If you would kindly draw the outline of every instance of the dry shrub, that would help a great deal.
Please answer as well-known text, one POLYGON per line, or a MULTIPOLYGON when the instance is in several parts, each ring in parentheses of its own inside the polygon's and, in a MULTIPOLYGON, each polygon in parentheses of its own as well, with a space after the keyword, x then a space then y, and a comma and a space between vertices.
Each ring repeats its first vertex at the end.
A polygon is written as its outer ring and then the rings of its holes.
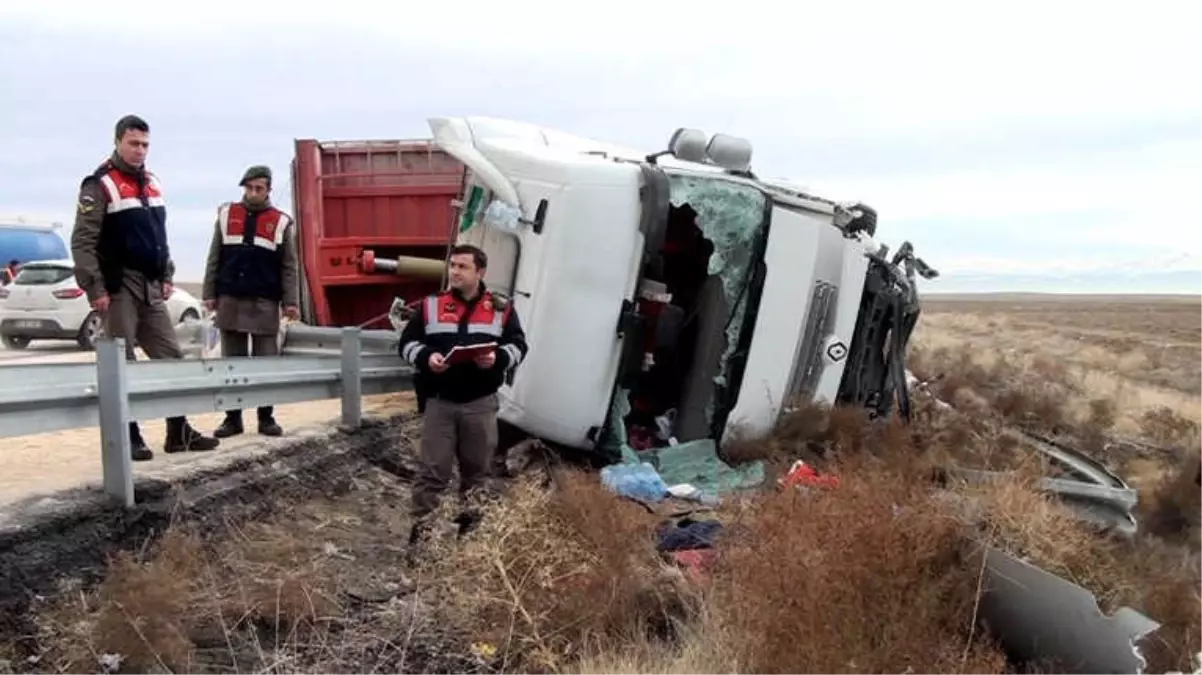
POLYGON ((1202 474, 1202 454, 1195 452, 1190 460, 1181 462, 1177 468, 1166 475, 1146 499, 1144 524, 1152 534, 1171 541, 1187 544, 1197 551, 1202 545, 1202 488, 1199 484, 1199 478, 1202 474))
POLYGON ((313 624, 340 613, 341 609, 337 596, 338 588, 329 568, 329 556, 318 543, 300 540, 292 533, 277 527, 257 524, 238 532, 235 546, 224 548, 223 569, 238 570, 238 576, 228 585, 220 586, 221 594, 210 599, 220 601, 215 609, 235 622, 242 618, 269 622, 274 630, 281 621, 285 623, 278 628, 285 629, 299 623, 313 624))
POLYGON ((1095 592, 1103 606, 1117 607, 1111 603, 1115 593, 1104 591, 1120 573, 1113 558, 1115 544, 1085 526, 1065 505, 1035 488, 1033 472, 1020 472, 1011 479, 970 491, 986 540, 992 545, 1013 555, 1028 559, 1046 570, 1095 592))
POLYGON ((578 658, 586 647, 605 649, 663 633, 687 612, 678 577, 665 573, 655 554, 653 532, 656 522, 643 508, 607 493, 594 476, 574 471, 556 473, 554 491, 546 492, 533 481, 524 479, 513 485, 508 498, 492 506, 478 528, 462 542, 434 541, 418 572, 424 589, 435 598, 445 619, 461 628, 468 639, 495 645, 503 670, 553 671, 578 658))
POLYGON ((1193 449, 1198 447, 1199 427, 1198 423, 1184 417, 1169 407, 1160 406, 1146 412, 1139 420, 1141 432, 1149 440, 1162 446, 1179 448, 1186 447, 1193 449))
POLYGON ((725 633, 704 604, 698 614, 691 620, 680 625, 675 641, 638 638, 625 644, 601 646, 586 649, 582 658, 571 667, 571 672, 587 674, 632 673, 655 673, 689 675, 696 673, 728 673, 749 672, 739 663, 735 648, 740 641, 725 633))
POLYGON ((195 646, 189 634, 189 617, 198 598, 195 579, 200 568, 201 548, 197 539, 177 531, 168 531, 144 561, 123 551, 111 559, 105 580, 91 593, 66 594, 63 602, 47 608, 36 617, 40 642, 46 645, 40 661, 59 672, 97 672, 102 654, 118 655, 123 668, 144 671, 188 671, 193 665, 195 646))
POLYGON ((916 360, 922 370, 913 371, 922 380, 934 380, 930 388, 937 397, 971 413, 998 416, 1018 425, 1046 432, 1058 432, 1067 426, 1069 420, 1064 406, 1072 394, 1078 393, 1065 364, 1038 357, 1034 358, 1026 367, 1011 359, 999 358, 985 365, 978 361, 973 347, 965 346, 957 349, 939 348, 931 350, 915 349, 916 360))
POLYGON ((793 489, 754 498, 729 536, 714 578, 710 607, 722 634, 734 640, 728 647, 748 672, 998 672, 1004 665, 1003 656, 973 633, 975 601, 982 555, 964 538, 962 525, 935 500, 926 484, 899 478, 895 473, 860 462, 845 465, 837 490, 808 492, 793 489))
POLYGON ((194 583, 197 573, 200 548, 196 539, 173 531, 160 542, 158 558, 149 564, 141 564, 130 554, 123 552, 117 555, 110 565, 110 571, 97 595, 98 608, 94 630, 94 642, 103 652, 120 654, 128 665, 140 668, 161 668, 176 671, 187 669, 192 660, 194 646, 188 634, 186 619, 196 599, 194 583))
POLYGON ((1202 653, 1202 567, 1197 546, 1190 549, 1148 536, 1136 545, 1118 548, 1117 555, 1132 592, 1121 598, 1123 603, 1140 611, 1160 623, 1161 627, 1145 639, 1141 647, 1149 666, 1146 672, 1192 672, 1198 667, 1194 661, 1195 655, 1202 653))
POLYGON ((734 466, 750 461, 761 460, 777 466, 786 465, 797 459, 804 459, 810 462, 821 462, 828 458, 834 438, 831 409, 827 406, 806 401, 799 401, 792 405, 780 417, 771 434, 761 438, 739 435, 723 444, 721 451, 723 459, 734 466))
POLYGON ((1091 453, 1100 453, 1106 450, 1108 435, 1113 428, 1117 419, 1117 406, 1112 400, 1103 398, 1094 398, 1089 403, 1089 412, 1080 432, 1084 450, 1091 453))
POLYGON ((853 406, 832 406, 822 403, 804 402, 796 405, 780 417, 771 434, 762 438, 740 438, 736 442, 724 444, 722 450, 723 458, 731 464, 737 464, 754 459, 761 459, 780 466, 786 466, 799 459, 818 466, 823 466, 841 457, 856 457, 867 454, 879 457, 912 455, 916 450, 906 427, 895 420, 872 420, 865 409, 853 406))
POLYGON ((993 418, 966 414, 940 407, 934 400, 925 396, 918 396, 914 398, 915 419, 909 430, 914 453, 923 453, 930 463, 941 466, 958 466, 986 470, 1013 470, 1032 463, 1032 453, 1022 448, 1018 440, 1002 431, 993 418))
MULTIPOLYGON (((179 672, 311 669, 322 673, 339 660, 328 644, 333 626, 345 622, 343 608, 337 600, 341 580, 322 542, 302 539, 278 524, 257 524, 242 530, 232 528, 216 550, 181 524, 171 528, 141 557, 122 552, 111 561, 104 580, 90 593, 65 594, 37 615, 45 665, 57 671, 95 672, 102 654, 118 655, 123 671, 179 672)), ((352 651, 356 646, 345 640, 338 648, 352 651)))

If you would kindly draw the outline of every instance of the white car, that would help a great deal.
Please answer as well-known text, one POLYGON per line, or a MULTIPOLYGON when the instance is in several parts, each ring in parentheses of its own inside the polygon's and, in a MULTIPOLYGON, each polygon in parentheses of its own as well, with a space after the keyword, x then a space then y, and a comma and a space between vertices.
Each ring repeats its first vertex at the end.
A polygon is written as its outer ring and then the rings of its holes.
MULTIPOLYGON (((52 260, 27 262, 12 283, 0 289, 0 339, 5 347, 11 349, 24 349, 34 339, 74 339, 82 350, 93 350, 97 339, 102 333, 102 319, 92 309, 83 291, 75 281, 73 263, 69 260, 52 260)), ((174 325, 189 319, 199 320, 203 314, 202 304, 191 294, 177 287, 166 304, 174 325)))

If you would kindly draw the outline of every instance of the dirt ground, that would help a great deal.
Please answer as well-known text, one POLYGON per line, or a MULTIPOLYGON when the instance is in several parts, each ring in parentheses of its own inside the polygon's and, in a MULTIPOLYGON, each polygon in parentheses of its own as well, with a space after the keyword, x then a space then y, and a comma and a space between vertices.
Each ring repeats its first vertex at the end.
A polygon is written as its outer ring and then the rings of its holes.
MULTIPOLYGON (((0 509, 6 504, 63 490, 99 483, 101 478, 99 428, 81 428, 6 439, 5 471, 0 474, 0 509)), ((276 410, 277 421, 285 428, 285 435, 278 438, 263 438, 253 432, 253 410, 243 414, 250 423, 248 434, 224 440, 215 451, 169 455, 160 451, 166 431, 164 420, 148 420, 142 423, 142 434, 156 454, 154 461, 134 463, 135 476, 170 478, 182 476, 199 469, 210 468, 243 457, 250 453, 258 453, 327 431, 340 418, 340 400, 331 399, 279 406, 276 410)), ((364 401, 364 413, 380 415, 396 414, 412 406, 413 396, 407 393, 367 397, 364 401)), ((223 420, 223 412, 190 417, 191 423, 205 434, 211 433, 223 420)))

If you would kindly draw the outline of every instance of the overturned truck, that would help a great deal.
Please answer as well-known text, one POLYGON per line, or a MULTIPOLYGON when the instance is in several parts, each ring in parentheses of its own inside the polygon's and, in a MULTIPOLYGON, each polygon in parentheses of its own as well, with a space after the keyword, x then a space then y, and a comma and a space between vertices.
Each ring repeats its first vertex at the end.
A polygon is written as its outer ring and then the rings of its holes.
MULTIPOLYGON (((435 144, 466 166, 462 195, 457 204, 457 241, 481 246, 489 256, 486 284, 510 298, 531 337, 531 352, 500 392, 502 421, 532 436, 613 459, 625 448, 696 442, 719 444, 733 435, 769 432, 788 400, 802 399, 863 405, 878 414, 907 413, 904 352, 919 311, 914 279, 937 276, 905 243, 894 256, 874 239, 877 212, 865 204, 840 204, 784 182, 758 178, 751 170, 751 146, 742 138, 678 129, 665 152, 647 154, 520 123, 484 118, 432 119, 435 144)), ((361 258, 364 270, 401 274, 440 274, 415 258, 377 259, 369 249, 361 258)))
MULTIPOLYGON (((752 171, 750 143, 727 135, 680 129, 671 137, 666 151, 648 154, 531 125, 485 118, 431 119, 435 145, 465 166, 461 197, 456 202, 455 241, 478 245, 490 256, 485 283, 511 300, 526 327, 532 349, 500 391, 500 420, 524 434, 616 461, 637 462, 665 446, 708 444, 710 454, 731 437, 767 435, 791 401, 803 400, 866 407, 872 417, 910 416, 910 388, 904 355, 919 314, 917 279, 939 276, 905 241, 894 254, 876 240, 877 214, 868 204, 834 202, 786 182, 761 178, 752 171)), ((988 565, 994 588, 986 609, 1009 636, 1006 647, 1026 658, 1053 655, 1089 670, 1133 671, 1143 666, 1131 643, 1156 628, 1155 623, 1127 609, 1112 619, 1101 615, 1088 591, 995 550, 988 565), (1041 616, 1063 616, 1034 601, 1042 596, 1080 613, 1053 629, 1026 630, 1041 616)), ((1029 448, 1062 465, 1073 480, 1048 480, 1045 488, 1070 502, 1085 518, 1127 534, 1134 532, 1134 491, 1088 458, 1043 439, 1027 438, 1029 448)), ((363 271, 440 278, 442 266, 419 258, 380 259, 367 249, 360 258, 363 271)), ((968 471, 975 481, 991 477, 968 471)))

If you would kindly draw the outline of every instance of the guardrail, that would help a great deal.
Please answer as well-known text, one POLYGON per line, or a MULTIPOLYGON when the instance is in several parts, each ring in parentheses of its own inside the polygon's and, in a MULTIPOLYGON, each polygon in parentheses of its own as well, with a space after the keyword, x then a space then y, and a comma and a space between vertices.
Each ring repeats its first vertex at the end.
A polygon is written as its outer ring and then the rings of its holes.
POLYGON ((249 408, 341 397, 341 421, 346 427, 359 427, 362 415, 361 396, 412 389, 412 370, 397 357, 397 335, 394 331, 328 328, 293 325, 286 330, 281 357, 193 359, 126 362, 124 339, 102 339, 97 346, 95 364, 27 364, 0 367, 0 437, 12 437, 66 429, 100 426, 104 492, 128 506, 135 504, 128 421, 224 411, 231 408, 249 408))

